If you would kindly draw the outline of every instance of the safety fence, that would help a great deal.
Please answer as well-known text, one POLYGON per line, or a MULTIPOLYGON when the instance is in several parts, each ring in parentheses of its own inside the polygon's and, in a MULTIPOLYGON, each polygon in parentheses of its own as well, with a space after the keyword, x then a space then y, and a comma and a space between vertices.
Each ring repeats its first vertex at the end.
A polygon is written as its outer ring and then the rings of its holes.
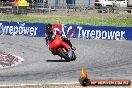
POLYGON ((76 3, 75 5, 62 3, 57 6, 51 3, 50 4, 40 3, 29 3, 29 6, 28 7, 16 6, 12 6, 12 3, 10 2, 3 2, 5 3, 0 3, 0 13, 3 14, 1 13, 8 14, 18 14, 35 15, 39 15, 41 14, 43 16, 86 16, 91 17, 108 18, 131 18, 132 16, 132 8, 128 7, 124 8, 126 7, 114 7, 110 8, 108 7, 107 9, 107 7, 99 9, 95 8, 93 4, 95 3, 91 3, 91 6, 86 5, 88 4, 80 3, 76 3))
MULTIPOLYGON (((58 31, 62 32, 63 36, 65 36, 71 38, 80 38, 91 39, 95 39, 112 40, 132 40, 132 27, 122 27, 106 26, 99 26, 83 25, 66 24, 52 24, 53 26, 54 31, 58 30, 58 31)), ((45 26, 48 24, 44 23, 28 23, 16 22, 12 22, 0 21, 0 35, 11 35, 13 36, 18 35, 34 37, 44 37, 45 35, 45 26)))

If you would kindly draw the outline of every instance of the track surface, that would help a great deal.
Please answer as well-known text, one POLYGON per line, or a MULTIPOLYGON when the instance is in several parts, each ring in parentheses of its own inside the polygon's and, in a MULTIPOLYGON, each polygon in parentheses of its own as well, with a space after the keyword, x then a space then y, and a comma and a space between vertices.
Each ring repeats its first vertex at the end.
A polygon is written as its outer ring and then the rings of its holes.
POLYGON ((16 55, 17 55, 25 59, 25 60, 22 64, 15 67, 13 67, 5 69, 0 70, 0 85, 4 85, 25 84, 33 84, 40 83, 38 84, 51 83, 59 83, 59 82, 63 83, 76 82, 78 81, 78 77, 81 76, 81 68, 82 66, 87 70, 89 71, 89 75, 90 79, 132 79, 132 42, 130 41, 117 41, 97 40, 76 39, 72 39, 71 41, 75 46, 77 49, 76 51, 77 59, 76 61, 70 62, 60 61, 58 56, 53 56, 46 46, 45 45, 45 41, 43 37, 33 37, 13 36, 0 36, 0 50, 2 50, 6 52, 6 53, 10 53, 16 55))

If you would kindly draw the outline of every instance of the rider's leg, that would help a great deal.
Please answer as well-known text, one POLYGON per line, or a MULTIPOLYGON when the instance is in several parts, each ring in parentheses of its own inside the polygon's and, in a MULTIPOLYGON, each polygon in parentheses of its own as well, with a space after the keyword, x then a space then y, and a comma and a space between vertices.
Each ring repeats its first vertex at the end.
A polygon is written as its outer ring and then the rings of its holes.
POLYGON ((73 46, 71 42, 70 43, 70 39, 66 38, 62 38, 62 40, 68 44, 73 50, 76 50, 75 46, 74 48, 73 46))
POLYGON ((49 49, 53 55, 57 55, 55 51, 51 49, 49 49))

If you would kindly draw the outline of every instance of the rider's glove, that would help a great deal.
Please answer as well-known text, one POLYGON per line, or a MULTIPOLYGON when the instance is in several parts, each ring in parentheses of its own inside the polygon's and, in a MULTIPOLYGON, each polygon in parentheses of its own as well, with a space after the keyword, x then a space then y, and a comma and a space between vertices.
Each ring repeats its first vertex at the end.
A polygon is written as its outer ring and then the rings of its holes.
POLYGON ((47 45, 48 48, 49 46, 49 44, 45 44, 47 45))

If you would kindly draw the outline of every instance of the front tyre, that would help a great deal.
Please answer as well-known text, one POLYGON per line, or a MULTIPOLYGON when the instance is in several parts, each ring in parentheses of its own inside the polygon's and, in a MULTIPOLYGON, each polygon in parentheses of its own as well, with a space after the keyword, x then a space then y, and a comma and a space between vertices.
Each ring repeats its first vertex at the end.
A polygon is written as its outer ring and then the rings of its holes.
POLYGON ((60 56, 64 58, 67 62, 70 62, 71 60, 70 56, 69 58, 68 56, 68 52, 64 52, 63 49, 60 49, 59 52, 60 56))
POLYGON ((72 56, 72 61, 76 60, 76 56, 73 50, 72 53, 73 51, 72 56))

